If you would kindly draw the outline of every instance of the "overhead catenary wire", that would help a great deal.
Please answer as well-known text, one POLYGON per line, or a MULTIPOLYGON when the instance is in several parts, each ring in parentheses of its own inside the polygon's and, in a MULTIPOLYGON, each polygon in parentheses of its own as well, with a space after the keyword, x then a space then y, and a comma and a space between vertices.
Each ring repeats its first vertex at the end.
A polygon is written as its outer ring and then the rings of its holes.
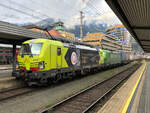
MULTIPOLYGON (((97 14, 100 14, 97 8, 95 8, 95 6, 91 3, 91 1, 88 2, 87 5, 88 6, 88 4, 90 4, 90 6, 89 7, 94 8, 96 11, 97 14)), ((28 8, 22 5, 17 3, 17 4, 14 2, 14 4, 18 5, 18 6, 21 5, 21 7, 23 7, 31 11, 34 11, 33 9, 30 8, 28 8)), ((44 9, 50 10, 49 9, 51 10, 49 7, 48 8, 46 4, 44 4, 44 9)), ((38 1, 35 2, 34 0, 31 0, 33 2, 33 4, 38 4, 40 6, 42 5, 38 3, 38 1)), ((39 14, 46 16, 47 17, 49 16, 40 12, 35 12, 39 14)), ((66 5, 70 7, 72 7, 68 4, 68 1, 66 5)), ((10 2, 13 4, 13 2, 9 0, 6 0, 10 2)), ((30 15, 31 16, 31 14, 28 13, 27 15, 30 15)), ((35 17, 35 15, 32 15, 33 16, 35 17)), ((64 3, 66 3, 65 0, 64 3)), ((37 19, 37 16, 36 19, 37 19)), ((43 4, 42 4, 43 5, 43 4)), ((56 11, 56 10, 55 10, 56 11)), ((20 12, 20 11, 19 11, 20 12)), ((21 12, 22 12, 22 11, 21 12)), ((24 13, 24 12, 23 12, 24 13)))
MULTIPOLYGON (((39 6, 43 6, 43 8, 49 11, 53 11, 55 12, 55 14, 61 15, 63 18, 60 19, 63 20, 61 19, 66 20, 67 19, 66 16, 64 16, 64 10, 62 10, 63 12, 61 12, 55 9, 55 10, 48 6, 47 4, 43 3, 42 4, 40 3, 36 0, 36 2, 33 0, 29 0, 34 4, 35 4, 39 6)), ((56 4, 59 5, 61 6, 61 3, 58 3, 60 4, 56 4)), ((57 5, 57 7, 58 7, 58 6, 57 5)), ((51 12, 49 12, 49 13, 50 13, 51 12)))
POLYGON ((0 6, 5 7, 5 8, 13 10, 20 13, 24 15, 27 15, 39 20, 40 18, 40 20, 44 18, 41 18, 37 16, 35 16, 31 14, 21 10, 7 6, 8 5, 2 4, 0 2, 0 6))
POLYGON ((20 7, 21 8, 23 8, 32 12, 38 13, 42 15, 40 16, 44 16, 48 18, 49 16, 40 12, 36 12, 36 11, 21 4, 14 1, 13 2, 10 0, 5 0, 7 1, 14 5, 16 5, 20 7))
MULTIPOLYGON (((41 15, 42 16, 37 16, 25 11, 19 9, 14 7, 11 7, 1 3, 0 5, 6 8, 8 8, 12 10, 16 11, 24 15, 25 15, 29 16, 38 20, 42 20, 48 18, 49 16, 49 15, 41 13, 42 12, 36 12, 34 9, 30 8, 27 7, 21 4, 14 2, 13 2, 9 0, 6 0, 12 3, 10 4, 15 4, 16 5, 23 8, 36 13, 41 15)), ((99 13, 101 12, 90 2, 88 3, 90 4, 89 6, 87 2, 87 5, 90 9, 91 7, 91 11, 92 9, 94 12, 94 9, 96 13, 100 15, 101 14, 103 13, 99 13)), ((44 4, 44 9, 45 9, 49 10, 50 8, 46 5, 48 4, 44 4)), ((31 0, 32 2, 37 4, 42 5, 37 2, 34 2, 34 0, 31 0)), ((67 6, 69 6, 70 7, 68 3, 67 6)), ((46 21, 48 22, 49 21, 45 20, 46 21)), ((105 22, 104 19, 103 22, 105 22)))
MULTIPOLYGON (((89 8, 91 10, 96 13, 96 16, 100 16, 103 15, 104 13, 108 13, 101 8, 101 9, 96 8, 93 4, 93 2, 91 2, 91 0, 88 1, 88 3, 87 3, 87 8, 89 8), (102 13, 102 12, 104 12, 102 13)), ((118 19, 115 20, 114 19, 110 21, 114 21, 112 22, 115 25, 116 23, 118 23, 117 21, 118 21, 118 19)), ((103 21, 104 23, 107 23, 107 22, 101 19, 101 21, 103 21)), ((90 16, 90 15, 89 15, 90 16)), ((116 18, 117 18, 117 17, 116 18)))
MULTIPOLYGON (((24 5, 13 1, 13 2, 10 0, 8 0, 6 1, 11 2, 11 4, 19 6, 21 8, 23 8, 32 12, 33 13, 38 14, 44 17, 49 18, 53 18, 48 15, 49 14, 51 13, 44 14, 46 13, 39 12, 35 10, 37 10, 39 9, 34 10, 34 9, 24 6, 24 5)), ((45 7, 45 4, 44 7, 41 9, 44 9, 48 11, 53 11, 53 10, 49 8, 51 7, 45 7)), ((64 16, 64 15, 56 10, 54 10, 55 14, 57 14, 63 16, 64 16)), ((32 4, 37 4, 37 3, 38 2, 34 2, 31 0, 30 1, 34 3, 32 4)), ((40 7, 41 7, 41 4, 38 4, 40 7)), ((65 19, 65 18, 66 17, 62 18, 65 19)))
MULTIPOLYGON (((14 8, 11 7, 11 8, 8 6, 5 5, 5 7, 4 4, 1 4, 1 5, 6 8, 6 7, 13 10, 14 10, 23 14, 25 14, 32 17, 36 19, 44 19, 40 17, 39 17, 29 13, 23 11, 18 9, 14 8)), ((8 1, 12 3, 12 4, 15 4, 19 6, 27 9, 28 10, 35 12, 35 11, 33 9, 29 8, 26 7, 20 4, 14 2, 14 3, 12 1, 6 0, 8 1)), ((46 17, 48 17, 48 15, 43 14, 39 12, 36 12, 37 13, 38 13, 45 16, 46 17)), ((32 0, 31 0, 32 2, 34 1, 32 0)), ((46 9, 48 9, 47 6, 46 9)), ((36 1, 36 3, 37 3, 37 2, 36 1)), ((44 4, 44 6, 45 6, 45 5, 44 4)))
POLYGON ((42 20, 46 20, 44 21, 49 22, 49 21, 45 19, 50 18, 52 17, 49 17, 49 16, 42 13, 39 14, 44 15, 44 17, 38 16, 33 15, 32 13, 26 12, 26 10, 29 10, 36 13, 40 13, 38 12, 37 12, 34 10, 30 8, 26 7, 21 4, 17 3, 7 0, 9 2, 12 4, 14 4, 18 6, 26 9, 25 11, 23 10, 21 10, 17 8, 11 7, 7 5, 0 3, 0 6, 14 11, 19 13, 23 15, 26 15, 40 21, 42 20))

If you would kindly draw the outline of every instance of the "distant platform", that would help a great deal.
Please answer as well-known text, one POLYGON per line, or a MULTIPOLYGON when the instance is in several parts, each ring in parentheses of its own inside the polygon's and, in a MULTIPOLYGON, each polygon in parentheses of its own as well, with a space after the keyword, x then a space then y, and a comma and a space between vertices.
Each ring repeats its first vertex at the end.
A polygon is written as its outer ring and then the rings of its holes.
POLYGON ((136 113, 150 113, 150 63, 147 63, 147 69, 145 74, 145 78, 144 85, 142 89, 142 91, 139 103, 138 112, 136 113))
POLYGON ((3 70, 11 70, 12 69, 12 65, 0 65, 0 71, 3 70))
POLYGON ((0 65, 0 78, 5 77, 11 77, 12 75, 12 65, 0 65))

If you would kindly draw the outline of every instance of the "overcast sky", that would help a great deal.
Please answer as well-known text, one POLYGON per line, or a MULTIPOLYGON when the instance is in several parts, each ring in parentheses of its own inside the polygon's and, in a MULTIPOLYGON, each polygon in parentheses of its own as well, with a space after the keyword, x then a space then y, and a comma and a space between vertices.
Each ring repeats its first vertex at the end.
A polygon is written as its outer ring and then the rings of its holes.
POLYGON ((77 24, 80 24, 80 13, 78 12, 83 11, 84 13, 84 19, 82 19, 88 23, 95 21, 98 23, 103 23, 107 24, 112 25, 120 24, 120 22, 112 11, 104 0, 0 0, 0 12, 1 10, 0 17, 0 21, 5 21, 11 23, 19 24, 31 22, 34 23, 47 18, 52 18, 56 21, 59 19, 63 21, 64 22, 66 26, 71 27, 77 24))

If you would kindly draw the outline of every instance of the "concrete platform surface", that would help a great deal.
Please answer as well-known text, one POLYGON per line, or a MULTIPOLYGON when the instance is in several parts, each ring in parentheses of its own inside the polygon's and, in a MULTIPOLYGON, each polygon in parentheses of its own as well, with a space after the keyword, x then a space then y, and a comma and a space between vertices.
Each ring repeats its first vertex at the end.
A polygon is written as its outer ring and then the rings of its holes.
MULTIPOLYGON (((144 64, 134 73, 133 74, 123 85, 108 101, 98 112, 99 113, 125 113, 129 112, 128 113, 132 111, 132 113, 138 110, 136 109, 135 108, 139 107, 138 106, 138 104, 135 104, 133 101, 132 103, 132 98, 134 95, 135 90, 136 92, 136 87, 137 87, 138 83, 140 83, 140 87, 138 89, 141 89, 142 91, 141 85, 144 81, 144 73, 143 75, 146 65, 147 64, 144 64), (134 107, 132 107, 130 107, 131 102, 134 107), (134 110, 132 109, 134 108, 134 110)), ((140 100, 136 98, 140 98, 140 96, 139 95, 136 95, 135 99, 138 100, 140 100)), ((141 113, 145 113, 143 112, 138 112, 141 113)), ((141 92, 139 90, 137 92, 141 92)))
POLYGON ((147 66, 147 70, 145 76, 144 86, 143 86, 141 95, 139 104, 138 113, 150 113, 150 64, 148 61, 147 66))
POLYGON ((0 65, 0 70, 8 70, 12 69, 12 65, 0 65))
POLYGON ((4 77, 11 77, 12 75, 12 70, 0 70, 0 79, 2 79, 4 77))

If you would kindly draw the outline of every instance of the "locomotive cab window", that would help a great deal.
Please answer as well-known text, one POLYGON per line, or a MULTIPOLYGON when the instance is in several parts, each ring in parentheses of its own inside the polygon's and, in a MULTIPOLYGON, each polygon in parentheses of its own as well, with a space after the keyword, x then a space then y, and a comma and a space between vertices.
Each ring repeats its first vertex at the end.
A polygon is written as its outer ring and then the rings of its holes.
POLYGON ((21 48, 20 53, 22 55, 32 55, 30 54, 35 55, 40 55, 41 50, 43 43, 32 43, 30 44, 23 44, 21 48))
POLYGON ((61 48, 57 48, 57 55, 60 56, 61 54, 61 48))

